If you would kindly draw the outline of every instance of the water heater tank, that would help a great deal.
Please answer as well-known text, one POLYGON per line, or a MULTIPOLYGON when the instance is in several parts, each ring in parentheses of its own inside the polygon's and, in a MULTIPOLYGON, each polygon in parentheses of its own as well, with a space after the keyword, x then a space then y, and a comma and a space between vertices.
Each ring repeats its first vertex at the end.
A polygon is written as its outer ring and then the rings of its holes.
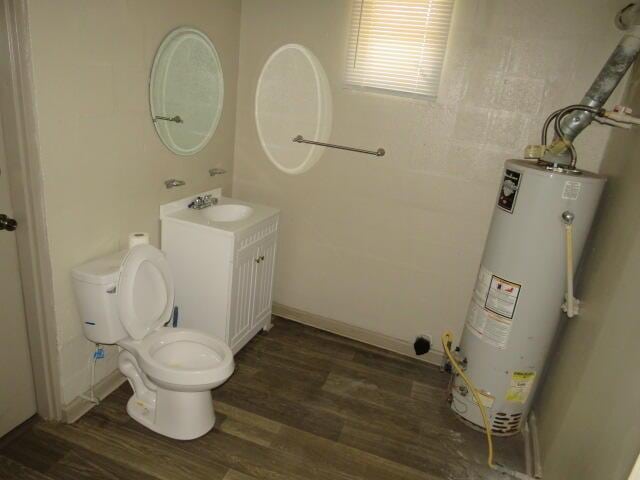
MULTIPOLYGON (((566 290, 566 271, 565 226, 561 217, 564 211, 573 212, 573 245, 574 265, 578 264, 605 182, 604 177, 586 172, 557 171, 536 163, 522 160, 507 160, 502 182, 459 347, 458 356, 466 367, 466 372, 477 389, 486 408, 493 433, 497 435, 510 435, 518 432, 528 412, 562 313, 561 308, 566 290)), ((482 416, 473 396, 459 376, 453 382, 451 407, 461 418, 475 426, 483 428, 482 416)))

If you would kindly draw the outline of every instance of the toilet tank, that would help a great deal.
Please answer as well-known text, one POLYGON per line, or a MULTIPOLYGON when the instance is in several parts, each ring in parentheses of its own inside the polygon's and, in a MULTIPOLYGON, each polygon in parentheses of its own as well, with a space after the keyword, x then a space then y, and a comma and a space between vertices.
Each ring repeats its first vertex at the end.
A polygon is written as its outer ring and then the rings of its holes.
POLYGON ((116 288, 118 281, 122 262, 127 252, 126 250, 90 261, 72 269, 72 278, 75 294, 84 332, 86 338, 96 343, 107 344, 114 344, 128 336, 121 323, 118 314, 116 288))

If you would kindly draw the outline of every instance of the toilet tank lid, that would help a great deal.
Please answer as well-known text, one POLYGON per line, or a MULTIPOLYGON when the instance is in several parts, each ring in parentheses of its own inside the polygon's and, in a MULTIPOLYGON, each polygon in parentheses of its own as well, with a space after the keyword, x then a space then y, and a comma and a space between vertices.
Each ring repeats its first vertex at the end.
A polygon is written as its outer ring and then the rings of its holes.
POLYGON ((128 250, 124 250, 89 261, 72 269, 72 277, 76 280, 93 284, 102 285, 114 284, 118 282, 122 262, 128 250))

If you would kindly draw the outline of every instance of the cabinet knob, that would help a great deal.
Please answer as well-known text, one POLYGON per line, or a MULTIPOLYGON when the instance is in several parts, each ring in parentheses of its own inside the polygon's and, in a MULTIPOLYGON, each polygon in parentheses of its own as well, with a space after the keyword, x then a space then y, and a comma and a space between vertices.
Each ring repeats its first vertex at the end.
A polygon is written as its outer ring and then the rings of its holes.
POLYGON ((260 257, 256 258, 255 261, 256 263, 260 263, 261 260, 260 257))
POLYGON ((263 261, 265 260, 265 256, 263 255, 264 256, 260 256, 260 260, 263 261))

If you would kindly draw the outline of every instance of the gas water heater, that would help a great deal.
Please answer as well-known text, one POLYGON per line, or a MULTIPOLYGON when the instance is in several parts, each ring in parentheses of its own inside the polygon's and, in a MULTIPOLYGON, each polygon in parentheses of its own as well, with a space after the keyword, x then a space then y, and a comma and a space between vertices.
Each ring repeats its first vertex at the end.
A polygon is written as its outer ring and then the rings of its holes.
POLYGON ((570 318, 577 313, 577 301, 573 296, 573 275, 584 246, 605 182, 605 177, 576 169, 577 153, 572 141, 594 121, 610 126, 628 128, 640 124, 640 118, 632 116, 630 109, 619 105, 609 111, 604 108, 605 103, 640 53, 640 3, 630 3, 618 13, 614 22, 625 33, 579 104, 567 106, 550 114, 542 127, 541 144, 527 147, 524 160, 510 160, 506 162, 488 236, 457 352, 451 352, 451 333, 443 335, 443 344, 450 364, 455 370, 450 398, 452 410, 471 426, 487 430, 490 466, 492 462, 491 435, 511 435, 517 433, 526 420, 561 316, 561 306, 570 318), (552 124, 555 134, 553 140, 547 144, 547 131, 552 124))
MULTIPOLYGON (((471 378, 488 413, 493 435, 507 435, 517 433, 528 411, 559 321, 566 290, 566 220, 562 217, 566 211, 572 214, 573 242, 573 265, 577 264, 585 243, 605 182, 605 177, 573 169, 564 169, 524 160, 507 160, 502 182, 477 278, 457 356, 463 360, 467 375, 471 378)), ((483 429, 483 420, 475 399, 462 379, 456 375, 453 385, 451 407, 461 418, 483 429)))

